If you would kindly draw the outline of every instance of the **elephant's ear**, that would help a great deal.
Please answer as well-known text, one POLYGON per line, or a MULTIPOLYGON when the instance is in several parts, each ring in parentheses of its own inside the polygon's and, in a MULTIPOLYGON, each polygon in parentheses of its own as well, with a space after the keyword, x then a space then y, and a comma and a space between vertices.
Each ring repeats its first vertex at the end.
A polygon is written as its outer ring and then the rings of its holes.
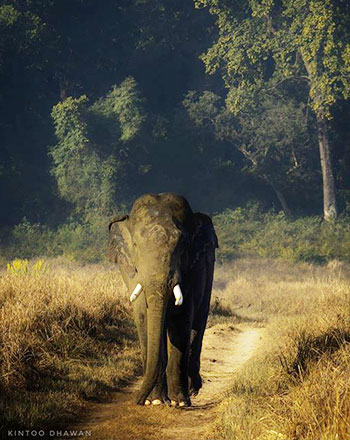
POLYGON ((126 273, 129 278, 133 278, 137 272, 132 254, 133 244, 131 235, 128 226, 129 216, 125 216, 121 217, 116 217, 111 220, 109 224, 109 232, 108 255, 109 260, 119 264, 122 270, 126 273))
POLYGON ((208 215, 201 213, 193 213, 193 225, 191 245, 191 265, 192 267, 204 257, 208 256, 215 259, 215 249, 219 247, 217 237, 215 231, 214 226, 211 219, 208 215))

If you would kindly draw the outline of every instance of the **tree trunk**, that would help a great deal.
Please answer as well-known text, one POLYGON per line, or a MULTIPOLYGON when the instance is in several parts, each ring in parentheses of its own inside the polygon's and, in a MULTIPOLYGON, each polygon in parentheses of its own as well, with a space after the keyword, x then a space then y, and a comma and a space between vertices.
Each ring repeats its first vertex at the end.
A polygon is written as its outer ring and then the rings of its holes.
POLYGON ((69 83, 66 77, 60 77, 58 81, 60 96, 61 100, 64 101, 68 96, 69 83))
POLYGON ((318 132, 318 138, 322 173, 323 183, 324 221, 334 221, 337 217, 337 210, 334 179, 332 170, 330 153, 326 121, 325 115, 321 111, 316 113, 317 126, 318 132))
POLYGON ((272 187, 275 192, 278 199, 281 204, 283 210, 287 218, 288 217, 292 217, 292 213, 289 207, 282 191, 277 188, 274 184, 270 182, 270 183, 272 187))
MULTIPOLYGON (((332 170, 330 152, 328 138, 326 119, 322 108, 316 111, 316 116, 320 157, 323 183, 324 221, 334 221, 337 217, 337 210, 334 179, 332 170)), ((303 60, 304 65, 308 74, 308 78, 311 84, 314 82, 314 75, 310 65, 310 62, 299 52, 303 60)))

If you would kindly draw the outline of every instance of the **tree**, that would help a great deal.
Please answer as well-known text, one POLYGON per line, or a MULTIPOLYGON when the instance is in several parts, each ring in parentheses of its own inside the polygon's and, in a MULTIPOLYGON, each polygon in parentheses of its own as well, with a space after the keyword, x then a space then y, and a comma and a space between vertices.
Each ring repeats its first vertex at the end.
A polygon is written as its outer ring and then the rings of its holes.
POLYGON ((197 7, 209 7, 210 13, 217 16, 218 38, 214 44, 202 57, 209 74, 221 69, 228 90, 227 105, 233 114, 237 114, 253 101, 259 102, 259 96, 269 90, 278 88, 285 81, 298 81, 307 91, 307 100, 316 117, 318 133, 318 140, 323 182, 324 210, 324 219, 328 221, 335 219, 337 215, 335 188, 327 129, 327 121, 331 116, 331 108, 339 98, 350 98, 350 71, 349 8, 346 2, 326 0, 252 0, 238 1, 216 0, 194 0, 197 7))
POLYGON ((273 189, 286 215, 291 217, 291 210, 284 192, 296 188, 300 189, 310 184, 312 176, 312 167, 308 158, 309 134, 303 105, 297 105, 291 100, 284 100, 268 97, 252 110, 233 116, 222 103, 222 99, 212 92, 207 91, 200 95, 192 92, 187 95, 184 104, 191 118, 199 129, 211 129, 218 140, 224 140, 230 142, 231 146, 242 153, 246 160, 242 163, 243 171, 247 171, 264 182, 273 189))
POLYGON ((109 215, 118 207, 127 201, 128 193, 127 189, 128 181, 127 176, 132 174, 136 177, 140 158, 139 145, 131 142, 137 137, 145 120, 145 115, 142 107, 143 101, 135 80, 129 76, 118 86, 114 86, 107 95, 90 105, 88 98, 84 95, 78 98, 70 97, 53 107, 52 116, 55 126, 55 131, 58 142, 50 151, 53 162, 52 173, 56 179, 60 196, 74 205, 76 212, 86 215, 96 211, 100 214, 109 215))
MULTIPOLYGON (((147 99, 147 112, 171 118, 176 107, 191 84, 200 84, 204 81, 208 82, 198 56, 208 45, 214 19, 205 11, 198 13, 189 0, 105 0, 101 2, 94 0, 0 0, 0 123, 1 139, 0 162, 0 204, 7 207, 0 211, 0 224, 16 224, 25 216, 31 221, 56 223, 64 220, 69 206, 56 196, 55 181, 49 173, 51 157, 47 154, 48 146, 56 143, 53 124, 50 116, 52 107, 60 101, 85 95, 89 97, 88 107, 100 97, 105 96, 114 84, 119 84, 127 77, 134 76, 147 99)), ((151 146, 144 140, 142 148, 147 151, 151 146)), ((140 185, 134 195, 146 189, 140 185)), ((142 165, 144 171, 150 167, 148 163, 142 165)), ((127 144, 122 142, 123 151, 127 144)))

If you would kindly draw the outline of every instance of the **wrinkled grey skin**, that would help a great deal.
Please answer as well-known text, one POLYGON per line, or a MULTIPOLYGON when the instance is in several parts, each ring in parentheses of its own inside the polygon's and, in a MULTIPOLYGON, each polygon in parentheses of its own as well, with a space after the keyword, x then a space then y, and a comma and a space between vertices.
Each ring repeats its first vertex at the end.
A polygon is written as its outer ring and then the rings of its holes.
POLYGON ((201 347, 209 310, 215 258, 215 249, 218 245, 216 234, 210 218, 204 214, 193 213, 187 201, 181 196, 169 193, 143 195, 135 201, 129 216, 113 219, 109 226, 109 245, 108 254, 111 261, 118 263, 130 295, 139 282, 143 288, 142 292, 133 303, 133 310, 142 352, 144 371, 143 383, 136 399, 137 404, 144 404, 147 398, 151 401, 158 399, 169 404, 169 399, 178 404, 190 406, 190 394, 197 394, 203 383, 199 374, 201 347), (183 295, 183 305, 175 306, 173 289, 176 284, 180 284, 183 295))

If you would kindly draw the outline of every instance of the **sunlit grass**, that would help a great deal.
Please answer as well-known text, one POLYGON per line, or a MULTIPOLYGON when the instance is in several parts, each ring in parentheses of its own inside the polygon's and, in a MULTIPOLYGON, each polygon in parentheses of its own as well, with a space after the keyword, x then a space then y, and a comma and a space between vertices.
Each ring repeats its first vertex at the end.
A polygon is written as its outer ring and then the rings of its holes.
MULTIPOLYGON (((221 404, 214 430, 216 439, 256 440, 275 439, 312 440, 341 440, 350 437, 350 389, 348 379, 350 375, 350 321, 349 266, 334 260, 324 267, 303 263, 297 264, 273 260, 248 258, 218 265, 216 271, 209 325, 224 321, 244 321, 267 328, 260 350, 237 374, 236 381, 229 398, 221 404)), ((140 371, 140 355, 130 306, 123 282, 116 267, 101 264, 82 266, 66 259, 44 259, 15 263, 10 261, 10 270, 5 263, 0 276, 0 356, 1 423, 5 426, 31 427, 64 423, 77 417, 88 400, 107 396, 140 371)))
POLYGON ((23 426, 29 428, 45 422, 52 423, 74 417, 84 405, 86 399, 105 396, 120 386, 121 381, 131 377, 139 366, 139 352, 129 303, 118 270, 100 265, 81 266, 56 259, 51 261, 41 260, 35 261, 15 260, 1 273, 0 280, 0 354, 1 422, 6 426, 23 426))
POLYGON ((326 267, 318 267, 306 264, 288 264, 275 261, 247 259, 222 266, 219 270, 214 294, 219 297, 222 303, 244 316, 266 322, 267 329, 259 351, 238 373, 230 397, 224 400, 219 409, 219 413, 215 426, 211 430, 215 435, 208 434, 209 439, 262 440, 340 440, 350 438, 350 387, 348 379, 350 375, 350 295, 348 266, 334 262, 326 267))

